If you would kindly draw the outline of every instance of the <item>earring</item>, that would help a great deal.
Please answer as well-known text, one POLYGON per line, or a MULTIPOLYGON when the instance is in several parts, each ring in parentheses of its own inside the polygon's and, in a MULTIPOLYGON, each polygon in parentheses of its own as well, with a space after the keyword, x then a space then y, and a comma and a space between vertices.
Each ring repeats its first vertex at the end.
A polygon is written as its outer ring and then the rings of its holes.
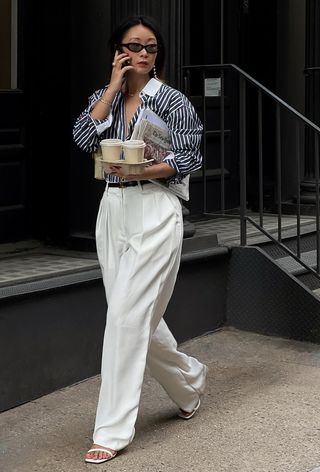
POLYGON ((157 74, 156 68, 154 64, 153 69, 153 74, 155 79, 158 79, 157 74))

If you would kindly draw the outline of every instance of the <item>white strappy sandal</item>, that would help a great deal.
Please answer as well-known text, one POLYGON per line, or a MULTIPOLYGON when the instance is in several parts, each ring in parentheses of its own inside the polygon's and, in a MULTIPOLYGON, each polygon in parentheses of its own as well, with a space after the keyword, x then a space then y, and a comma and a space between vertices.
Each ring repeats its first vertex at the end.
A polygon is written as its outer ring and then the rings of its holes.
POLYGON ((188 420, 192 418, 195 414, 199 408, 201 403, 200 399, 199 399, 198 403, 194 409, 190 412, 191 413, 185 412, 181 409, 180 408, 180 412, 178 416, 183 419, 188 420))
POLYGON ((109 450, 111 449, 99 448, 92 448, 87 452, 86 457, 89 453, 98 452, 106 453, 108 456, 102 459, 98 459, 90 458, 85 457, 85 462, 90 463, 96 464, 100 464, 110 460, 114 458, 117 454, 117 451, 109 450))

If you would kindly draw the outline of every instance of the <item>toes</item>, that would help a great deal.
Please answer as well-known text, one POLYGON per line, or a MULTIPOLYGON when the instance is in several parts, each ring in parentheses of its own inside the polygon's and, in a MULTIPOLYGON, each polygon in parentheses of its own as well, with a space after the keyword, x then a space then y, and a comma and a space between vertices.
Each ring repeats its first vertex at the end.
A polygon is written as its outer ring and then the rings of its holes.
POLYGON ((102 460, 107 458, 108 456, 107 452, 98 452, 98 457, 99 461, 101 458, 102 460))
POLYGON ((104 450, 106 451, 97 451, 87 452, 85 456, 87 459, 98 460, 105 460, 111 458, 115 452, 115 451, 107 449, 104 450))

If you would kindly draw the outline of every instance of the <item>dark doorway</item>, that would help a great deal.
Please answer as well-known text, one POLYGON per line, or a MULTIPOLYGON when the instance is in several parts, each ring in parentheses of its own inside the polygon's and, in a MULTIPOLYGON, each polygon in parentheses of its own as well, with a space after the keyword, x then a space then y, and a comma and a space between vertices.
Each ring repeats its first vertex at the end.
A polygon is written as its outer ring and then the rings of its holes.
POLYGON ((69 82, 69 33, 70 25, 69 2, 51 7, 45 3, 6 0, 2 2, 0 18, 6 24, 6 29, 0 27, 1 35, 6 35, 0 46, 1 64, 5 64, 0 73, 0 106, 2 111, 0 121, 0 243, 19 241, 33 238, 48 242, 62 241, 66 234, 66 221, 68 209, 66 193, 66 177, 68 172, 70 139, 69 82))
POLYGON ((28 154, 28 141, 26 127, 25 107, 26 101, 24 77, 24 54, 23 43, 25 28, 25 18, 23 8, 17 0, 7 0, 0 3, 0 107, 1 111, 0 120, 0 243, 19 240, 30 236, 30 209, 28 203, 28 193, 30 189, 28 154))
MULTIPOLYGON (((240 0, 239 5, 239 66, 246 72, 276 94, 277 84, 277 0, 240 0)), ((247 176, 247 187, 248 205, 254 211, 258 209, 258 145, 257 112, 258 108, 257 91, 255 87, 247 86, 247 176)), ((264 199, 266 207, 273 207, 275 195, 274 183, 275 163, 275 110, 274 103, 268 99, 263 99, 263 140, 264 144, 263 153, 265 157, 263 170, 264 178, 264 199)))

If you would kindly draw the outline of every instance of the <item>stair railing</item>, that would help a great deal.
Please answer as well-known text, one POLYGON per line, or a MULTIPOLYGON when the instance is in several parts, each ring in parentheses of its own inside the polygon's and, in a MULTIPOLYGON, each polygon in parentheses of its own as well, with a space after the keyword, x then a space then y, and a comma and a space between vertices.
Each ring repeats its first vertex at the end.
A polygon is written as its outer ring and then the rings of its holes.
MULTIPOLYGON (((206 134, 207 122, 206 116, 207 100, 205 89, 205 80, 209 71, 219 71, 221 83, 220 104, 220 155, 221 177, 220 181, 221 205, 219 216, 235 217, 240 218, 240 246, 247 246, 247 223, 250 223, 306 269, 320 279, 320 246, 319 203, 319 144, 320 128, 258 81, 234 64, 215 64, 211 65, 194 65, 182 67, 185 94, 190 95, 190 75, 193 70, 201 71, 203 80, 202 95, 202 107, 204 130, 206 134), (224 144, 225 134, 225 74, 227 70, 235 72, 239 80, 239 181, 240 185, 239 206, 239 215, 225 214, 225 148, 224 144), (316 226, 316 271, 301 258, 301 206, 300 191, 301 136, 303 127, 308 128, 313 135, 314 143, 316 226), (296 245, 296 253, 282 243, 282 161, 281 138, 281 110, 287 111, 295 119, 296 186, 297 184, 296 209, 297 230, 296 245), (276 109, 275 137, 276 149, 276 198, 278 237, 277 239, 264 228, 263 163, 263 115, 262 104, 264 95, 274 102, 276 109), (246 96, 248 83, 252 85, 257 91, 258 139, 258 166, 259 172, 258 181, 259 197, 259 223, 249 216, 247 209, 247 145, 246 141, 247 129, 247 103, 246 96)), ((207 182, 206 139, 204 139, 203 147, 204 161, 202 174, 203 186, 203 206, 204 214, 208 214, 206 205, 207 197, 207 182)))

